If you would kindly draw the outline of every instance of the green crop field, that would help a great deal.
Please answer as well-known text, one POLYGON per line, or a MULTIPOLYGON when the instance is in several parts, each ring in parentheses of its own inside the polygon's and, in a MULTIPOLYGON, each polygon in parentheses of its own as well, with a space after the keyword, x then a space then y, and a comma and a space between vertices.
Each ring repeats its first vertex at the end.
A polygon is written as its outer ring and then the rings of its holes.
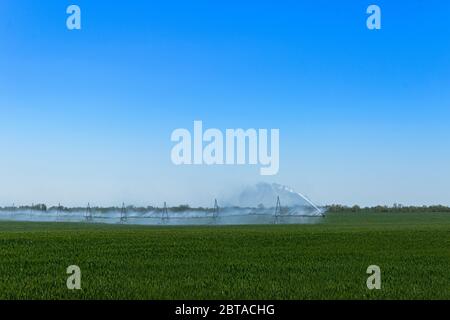
POLYGON ((330 215, 313 225, 221 226, 187 227, 158 227, 115 225, 50 223, 0 222, 0 299, 450 299, 450 214, 431 213, 363 214, 340 213, 330 215), (368 290, 366 286, 368 265, 377 265, 381 268, 382 290, 368 290), (68 290, 66 268, 70 265, 78 265, 82 271, 81 290, 68 290))

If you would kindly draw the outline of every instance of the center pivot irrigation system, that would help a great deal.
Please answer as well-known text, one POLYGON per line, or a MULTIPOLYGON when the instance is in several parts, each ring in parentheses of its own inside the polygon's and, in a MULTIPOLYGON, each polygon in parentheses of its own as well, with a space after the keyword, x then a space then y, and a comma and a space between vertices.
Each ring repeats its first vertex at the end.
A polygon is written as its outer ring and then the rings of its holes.
MULTIPOLYGON (((274 208, 273 216, 274 218, 273 223, 276 224, 280 223, 280 219, 284 217, 325 217, 325 213, 324 210, 318 208, 318 207, 311 203, 311 206, 316 210, 316 214, 309 215, 301 214, 295 214, 295 209, 287 207, 282 207, 279 195, 277 197, 276 204, 274 208)), ((166 223, 170 220, 169 209, 165 201, 162 208, 157 210, 161 212, 160 217, 162 223, 166 223)), ((123 202, 120 211, 120 223, 126 223, 129 219, 128 209, 123 202)), ((221 209, 218 204, 217 199, 214 199, 214 207, 211 209, 207 209, 212 211, 212 218, 217 219, 221 217, 220 213, 221 209)), ((93 221, 94 216, 93 211, 88 202, 85 213, 84 217, 86 222, 93 221)), ((58 217, 63 207, 59 204, 57 208, 58 217)))
POLYGON ((220 224, 288 224, 307 223, 316 221, 308 218, 324 217, 325 211, 307 201, 302 204, 283 206, 279 196, 277 196, 275 206, 265 206, 261 203, 257 206, 219 206, 218 200, 214 199, 212 207, 206 207, 192 208, 187 205, 182 205, 175 207, 169 207, 165 201, 161 207, 142 207, 126 206, 124 202, 120 207, 93 207, 90 202, 84 207, 67 208, 60 204, 56 206, 48 208, 43 204, 25 206, 0 208, 0 220, 35 221, 84 222, 156 225, 161 224, 173 225, 220 224))

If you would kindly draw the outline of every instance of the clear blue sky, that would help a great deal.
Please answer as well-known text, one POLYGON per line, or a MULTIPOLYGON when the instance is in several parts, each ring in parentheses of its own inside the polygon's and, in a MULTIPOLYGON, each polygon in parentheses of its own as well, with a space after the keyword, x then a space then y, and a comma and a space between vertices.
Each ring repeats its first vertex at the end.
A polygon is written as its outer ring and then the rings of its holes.
POLYGON ((162 202, 210 205, 214 196, 225 194, 237 186, 263 181, 289 185, 321 204, 335 203, 367 205, 400 203, 409 204, 450 204, 450 1, 171 1, 1 0, 0 8, 0 204, 43 202, 50 204, 84 205, 88 201, 100 205, 127 203, 157 205, 162 202), (277 176, 261 177, 256 166, 237 167, 174 166, 170 159, 170 133, 177 128, 192 128, 193 120, 202 120, 205 127, 225 128, 280 128, 280 170, 277 176), (366 7, 374 2, 382 9, 382 30, 372 32, 366 28, 366 7), (82 12, 82 31, 69 31, 66 27, 66 7, 71 4, 80 5, 82 12))

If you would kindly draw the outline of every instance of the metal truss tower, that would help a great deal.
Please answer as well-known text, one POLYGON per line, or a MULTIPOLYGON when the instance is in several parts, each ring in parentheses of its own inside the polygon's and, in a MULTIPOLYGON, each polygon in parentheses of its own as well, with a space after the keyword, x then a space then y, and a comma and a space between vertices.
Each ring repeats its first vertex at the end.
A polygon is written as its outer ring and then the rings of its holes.
POLYGON ((87 221, 91 221, 93 219, 91 207, 90 208, 90 203, 88 203, 85 214, 85 218, 87 221))
POLYGON ((220 209, 218 205, 217 199, 215 199, 214 204, 213 217, 216 218, 218 217, 219 213, 219 209, 220 209))
POLYGON ((162 213, 162 218, 163 222, 166 222, 169 218, 168 210, 166 202, 164 202, 164 205, 162 213))
POLYGON ((126 222, 127 220, 127 211, 124 203, 123 202, 120 214, 120 221, 122 222, 126 222))
POLYGON ((277 200, 275 210, 275 216, 274 223, 277 224, 279 219, 282 214, 282 210, 279 196, 277 196, 277 200))
POLYGON ((56 220, 59 220, 60 216, 60 209, 61 207, 59 202, 58 205, 56 209, 56 220))

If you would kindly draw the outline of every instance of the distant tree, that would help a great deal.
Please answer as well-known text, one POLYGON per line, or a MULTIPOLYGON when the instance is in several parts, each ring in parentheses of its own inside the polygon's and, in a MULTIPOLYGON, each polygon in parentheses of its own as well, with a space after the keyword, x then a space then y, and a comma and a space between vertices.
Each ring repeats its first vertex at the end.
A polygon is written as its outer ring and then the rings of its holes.
POLYGON ((172 211, 177 212, 182 212, 187 211, 191 209, 189 205, 178 205, 180 206, 171 208, 172 211))

